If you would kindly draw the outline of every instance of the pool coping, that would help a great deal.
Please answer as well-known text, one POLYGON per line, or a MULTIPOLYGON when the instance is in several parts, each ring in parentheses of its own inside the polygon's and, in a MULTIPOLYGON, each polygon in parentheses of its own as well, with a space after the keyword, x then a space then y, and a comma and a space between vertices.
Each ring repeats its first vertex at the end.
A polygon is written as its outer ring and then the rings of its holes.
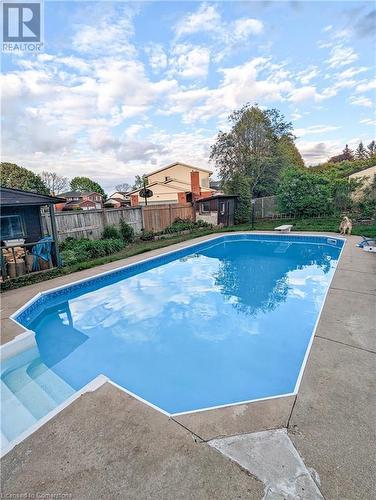
POLYGON ((16 320, 17 316, 40 297, 49 294, 54 291, 65 289, 79 283, 90 281, 101 276, 109 275, 121 270, 133 267, 138 264, 155 260, 166 255, 170 255, 174 253, 228 236, 251 235, 272 235, 278 239, 301 236, 331 239, 343 241, 335 270, 328 283, 322 302, 302 363, 293 392, 289 393, 243 401, 176 413, 170 413, 116 383, 104 374, 100 374, 62 403, 56 407, 9 443, 0 453, 2 458, 16 446, 77 399, 84 393, 94 391, 104 384, 109 383, 134 398, 172 419, 209 412, 213 414, 217 410, 250 405, 276 400, 295 398, 298 393, 321 315, 324 308, 331 284, 340 264, 341 258, 346 245, 346 238, 337 235, 316 233, 304 233, 298 232, 282 233, 254 231, 242 231, 240 232, 226 232, 195 239, 186 244, 179 244, 178 248, 167 250, 173 245, 161 248, 157 255, 140 259, 135 262, 118 266, 111 269, 58 286, 53 287, 38 293, 10 315, 9 319, 25 330, 13 339, 0 346, 0 357, 1 361, 13 356, 35 345, 35 332, 26 328, 16 320))

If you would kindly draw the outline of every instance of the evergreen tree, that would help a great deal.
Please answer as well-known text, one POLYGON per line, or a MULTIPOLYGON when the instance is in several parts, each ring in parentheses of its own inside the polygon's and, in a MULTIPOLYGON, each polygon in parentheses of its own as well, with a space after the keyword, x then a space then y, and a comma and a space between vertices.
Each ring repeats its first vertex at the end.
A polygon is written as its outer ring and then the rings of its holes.
POLYGON ((367 147, 369 156, 372 156, 376 154, 376 144, 375 140, 372 140, 370 144, 367 147))
POLYGON ((343 160, 348 160, 350 161, 354 159, 354 155, 352 150, 349 147, 347 143, 343 152, 343 160))
POLYGON ((355 152, 355 157, 360 160, 366 159, 368 155, 367 152, 366 148, 364 146, 362 141, 361 141, 358 146, 355 152))

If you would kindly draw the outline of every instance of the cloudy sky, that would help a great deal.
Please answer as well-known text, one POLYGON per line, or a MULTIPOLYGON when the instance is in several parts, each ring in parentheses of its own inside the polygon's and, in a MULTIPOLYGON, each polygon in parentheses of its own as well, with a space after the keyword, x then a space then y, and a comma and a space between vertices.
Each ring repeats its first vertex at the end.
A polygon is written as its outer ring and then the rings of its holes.
POLYGON ((307 2, 303 1, 253 2, 53 2, 45 2, 45 46, 41 55, 2 55, 2 119, 2 159, 39 171, 51 170, 66 176, 85 175, 97 181, 110 193, 118 182, 131 182, 135 176, 177 160, 208 168, 209 149, 219 129, 225 129, 228 113, 248 102, 280 109, 293 123, 298 145, 307 165, 323 161, 343 148, 344 142, 354 146, 360 139, 367 143, 375 136, 375 70, 373 53, 376 13, 372 2, 307 2))

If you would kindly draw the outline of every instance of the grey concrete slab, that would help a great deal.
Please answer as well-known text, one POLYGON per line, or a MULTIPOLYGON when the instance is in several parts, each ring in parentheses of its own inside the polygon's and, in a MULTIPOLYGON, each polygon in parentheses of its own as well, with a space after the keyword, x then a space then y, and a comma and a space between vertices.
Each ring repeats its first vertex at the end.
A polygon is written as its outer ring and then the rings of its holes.
POLYGON ((342 256, 338 264, 338 270, 344 269, 345 270, 363 272, 376 274, 376 258, 374 254, 367 253, 360 249, 356 248, 356 252, 350 252, 344 251, 342 256))
POLYGON ((214 440, 208 443, 226 456, 240 465, 265 484, 265 500, 294 500, 298 499, 305 500, 324 500, 319 489, 287 434, 286 429, 279 429, 214 440))
POLYGON ((180 423, 203 439, 207 440, 222 436, 229 436, 237 434, 254 432, 262 430, 286 427, 295 398, 294 396, 287 396, 268 400, 220 408, 173 417, 176 421, 180 423))
POLYGON ((85 394, 5 456, 2 465, 2 495, 28 494, 53 495, 67 493, 74 499, 120 498, 125 499, 242 499, 261 499, 263 490, 261 483, 203 442, 195 442, 192 435, 174 421, 109 384, 105 384, 95 392, 85 394))
POLYGON ((376 490, 376 381, 375 377, 376 355, 372 353, 319 338, 315 338, 290 421, 289 434, 306 465, 315 469, 321 479, 321 490, 325 498, 335 500, 374 500, 376 490))
MULTIPOLYGON (((334 276, 331 284, 331 288, 356 292, 361 293, 366 293, 376 295, 376 274, 366 272, 352 271, 345 269, 337 269, 334 276)), ((363 269, 366 271, 366 267, 363 269)))
POLYGON ((342 290, 330 289, 326 300, 325 307, 319 322, 316 335, 320 336, 348 344, 357 347, 371 350, 376 352, 376 299, 373 295, 342 290))
POLYGON ((24 333, 25 331, 24 329, 13 321, 8 318, 3 318, 5 319, 1 319, 0 328, 0 332, 1 344, 3 344, 12 340, 18 335, 24 333))

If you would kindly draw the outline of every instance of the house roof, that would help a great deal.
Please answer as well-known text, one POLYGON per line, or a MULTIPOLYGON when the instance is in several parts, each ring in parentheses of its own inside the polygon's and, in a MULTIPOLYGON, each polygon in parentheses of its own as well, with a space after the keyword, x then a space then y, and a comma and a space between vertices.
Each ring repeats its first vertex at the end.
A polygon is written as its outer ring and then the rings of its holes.
MULTIPOLYGON (((169 185, 171 181, 159 182, 157 181, 150 184, 146 185, 146 189, 148 189, 152 187, 153 186, 158 185, 165 186, 176 191, 180 189, 175 186, 169 185)), ((143 189, 143 187, 142 187, 128 193, 130 195, 137 193, 143 189)))
POLYGON ((79 197, 88 196, 94 194, 98 194, 96 195, 102 196, 101 193, 94 192, 88 191, 70 191, 62 193, 61 193, 58 195, 64 198, 75 197, 79 197))
POLYGON ((204 197, 196 199, 197 202, 209 201, 214 199, 227 198, 238 198, 238 195, 220 194, 215 194, 215 195, 208 197, 204 197))
POLYGON ((0 202, 1 206, 25 206, 36 205, 40 206, 50 204, 64 203, 65 199, 58 197, 40 194, 28 191, 21 190, 12 188, 0 187, 0 202))
POLYGON ((89 192, 83 191, 67 191, 69 192, 64 192, 59 194, 59 196, 66 198, 71 197, 79 197, 90 194, 89 192))
POLYGON ((206 172, 210 174, 212 174, 212 171, 198 167, 187 164, 180 162, 175 162, 161 168, 148 173, 146 176, 147 177, 151 175, 155 174, 172 167, 176 165, 179 165, 184 166, 193 170, 196 170, 206 172))

